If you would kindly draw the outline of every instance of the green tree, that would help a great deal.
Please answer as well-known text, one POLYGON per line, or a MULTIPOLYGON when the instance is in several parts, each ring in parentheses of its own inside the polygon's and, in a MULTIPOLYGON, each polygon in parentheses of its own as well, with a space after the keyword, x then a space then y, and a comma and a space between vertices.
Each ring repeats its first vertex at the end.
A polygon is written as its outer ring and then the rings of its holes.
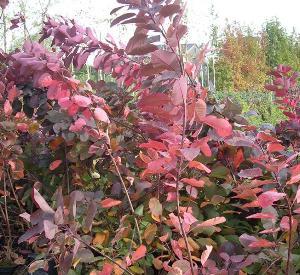
POLYGON ((280 64, 288 64, 298 71, 300 68, 300 42, 299 35, 295 31, 290 35, 277 19, 276 18, 266 22, 263 33, 264 44, 266 53, 266 58, 268 66, 272 68, 280 64))

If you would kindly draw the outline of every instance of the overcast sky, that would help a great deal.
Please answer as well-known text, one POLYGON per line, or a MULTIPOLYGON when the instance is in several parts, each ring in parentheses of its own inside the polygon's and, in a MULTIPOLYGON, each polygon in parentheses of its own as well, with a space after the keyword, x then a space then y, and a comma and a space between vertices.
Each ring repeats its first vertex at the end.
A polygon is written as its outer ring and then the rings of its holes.
MULTIPOLYGON (((299 34, 300 32, 300 0, 204 0, 186 0, 187 4, 187 20, 189 32, 187 38, 187 42, 200 44, 208 42, 209 25, 215 24, 222 28, 225 24, 227 19, 230 22, 236 21, 243 25, 249 25, 258 30, 266 20, 277 17, 285 28, 291 32, 294 27, 299 34), (210 15, 212 5, 217 15, 217 20, 210 15)), ((116 0, 51 0, 51 6, 48 11, 52 15, 62 15, 70 18, 74 18, 81 24, 85 26, 91 26, 103 40, 108 32, 114 36, 116 40, 121 40, 125 42, 129 39, 132 33, 133 27, 125 30, 120 26, 116 26, 110 29, 110 22, 114 17, 110 15, 110 11, 115 7, 119 6, 116 0)), ((36 22, 41 20, 40 16, 43 8, 49 0, 22 0, 26 5, 26 10, 29 11, 27 15, 32 22, 36 22)), ((19 0, 11 0, 7 10, 11 17, 19 11, 19 0)), ((14 31, 12 35, 11 33, 8 40, 13 41, 15 36, 18 37, 18 31, 14 31)))
MULTIPOLYGON (((207 38, 209 26, 212 22, 212 18, 210 15, 211 7, 214 6, 215 12, 218 16, 218 20, 213 22, 220 26, 224 26, 227 18, 229 22, 235 21, 239 22, 243 25, 249 25, 258 29, 266 20, 277 16, 284 26, 291 32, 294 28, 300 33, 300 0, 210 0, 187 0, 187 14, 189 29, 189 41, 197 43, 205 42, 207 38)), ((123 38, 127 37, 126 32, 122 32, 117 26, 110 31, 108 19, 113 18, 108 14, 112 8, 118 6, 118 3, 114 0, 53 0, 57 2, 50 9, 50 14, 62 14, 68 17, 74 17, 83 24, 93 25, 102 36, 109 32, 116 36, 123 38)))

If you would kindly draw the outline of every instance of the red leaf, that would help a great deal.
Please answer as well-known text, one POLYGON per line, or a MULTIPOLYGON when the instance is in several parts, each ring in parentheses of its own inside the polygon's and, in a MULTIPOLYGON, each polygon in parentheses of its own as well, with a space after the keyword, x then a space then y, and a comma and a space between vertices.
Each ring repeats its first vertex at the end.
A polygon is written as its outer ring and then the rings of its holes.
POLYGON ((291 177, 289 181, 285 184, 292 184, 296 183, 300 181, 300 164, 296 165, 290 168, 291 177))
POLYGON ((259 132, 257 135, 257 138, 264 141, 271 142, 277 142, 279 141, 275 138, 263 132, 259 132))
POLYGON ((262 170, 259 168, 251 168, 249 169, 241 170, 238 174, 239 177, 243 178, 247 178, 252 179, 252 178, 261 177, 262 175, 262 170))
POLYGON ((273 228, 269 229, 263 230, 258 233, 262 234, 272 234, 280 231, 280 228, 273 228))
POLYGON ((237 151, 237 152, 234 157, 234 167, 236 170, 245 159, 244 158, 243 149, 241 148, 240 147, 237 151))
POLYGON ((184 178, 182 179, 181 180, 181 181, 194 187, 200 187, 198 188, 204 187, 205 183, 203 180, 197 180, 193 178, 184 178))
POLYGON ((139 106, 140 111, 145 112, 151 112, 153 113, 157 111, 160 111, 161 107, 162 106, 168 104, 170 101, 170 99, 168 95, 160 93, 155 93, 151 94, 143 94, 138 103, 138 108, 139 106))
POLYGON ((182 76, 181 77, 181 78, 176 80, 174 83, 172 93, 171 99, 174 105, 181 105, 186 102, 187 92, 187 81, 186 77, 182 76))
POLYGON ((0 0, 0 7, 4 10, 9 3, 9 0, 0 0))
POLYGON ((230 136, 232 133, 232 127, 230 123, 225 119, 216 117, 211 115, 208 115, 201 121, 212 127, 216 132, 219 136, 224 137, 230 136))
POLYGON ((123 202, 119 200, 115 200, 110 198, 107 198, 105 199, 100 202, 101 207, 104 208, 110 208, 121 204, 123 202))
POLYGON ((157 73, 162 72, 160 71, 166 70, 178 72, 180 72, 180 64, 178 60, 178 58, 176 54, 172 52, 164 50, 157 50, 151 54, 151 59, 153 67, 157 69, 157 73))
POLYGON ((119 6, 121 7, 117 7, 111 10, 110 15, 112 15, 118 11, 119 10, 125 7, 126 6, 119 6))
POLYGON ((296 196, 295 198, 297 203, 300 203, 300 186, 299 186, 297 191, 296 196))
POLYGON ((272 206, 274 202, 275 202, 281 199, 287 195, 284 193, 279 193, 276 191, 267 191, 263 193, 258 197, 258 202, 261 207, 264 208, 270 206, 272 206))
POLYGON ((79 106, 82 107, 87 107, 92 103, 90 98, 86 97, 87 96, 76 95, 72 98, 74 102, 75 103, 79 106))
POLYGON ((101 108, 96 108, 94 112, 95 119, 99 121, 106 122, 104 123, 109 123, 110 121, 108 117, 106 112, 101 108))
POLYGON ((18 240, 18 244, 22 243, 23 242, 27 241, 29 242, 31 238, 43 232, 44 230, 43 226, 41 225, 43 224, 39 224, 37 225, 36 225, 30 228, 22 235, 20 237, 18 240))
POLYGON ((145 245, 141 245, 141 246, 137 248, 137 249, 132 255, 132 263, 134 263, 140 259, 146 256, 146 254, 147 250, 145 245))
POLYGON ((210 137, 205 137, 198 140, 194 141, 191 146, 193 148, 200 148, 201 152, 207 157, 211 157, 212 153, 210 148, 208 144, 209 138, 210 137))
POLYGON ((198 148, 183 148, 185 149, 181 149, 180 151, 185 158, 186 160, 191 161, 199 155, 200 151, 200 149, 198 148))
POLYGON ((78 54, 74 60, 75 61, 76 69, 79 70, 85 65, 90 54, 91 53, 87 51, 79 54, 78 54))
POLYGON ((189 168, 195 168, 201 171, 205 171, 206 173, 210 173, 211 171, 208 167, 201 163, 197 161, 190 161, 189 164, 189 168))
POLYGON ((290 220, 288 216, 284 216, 283 218, 282 216, 282 219, 280 223, 280 228, 284 231, 290 231, 292 228, 292 231, 296 231, 298 226, 298 222, 295 218, 291 217, 291 228, 290 225, 290 220))
POLYGON ((86 125, 86 121, 82 118, 80 118, 76 120, 75 123, 70 126, 69 129, 72 132, 80 132, 85 125, 86 125))
POLYGON ((181 9, 180 5, 174 4, 171 4, 163 6, 159 12, 160 15, 164 17, 168 17, 174 14, 179 12, 181 9))
POLYGON ((267 146, 267 149, 269 153, 271 153, 281 151, 285 149, 285 147, 279 143, 275 142, 271 142, 273 143, 269 143, 267 146))
POLYGON ((273 213, 269 213, 265 212, 266 213, 258 213, 245 217, 248 219, 274 219, 276 218, 274 214, 273 213))
POLYGON ((79 106, 76 104, 71 103, 73 104, 69 107, 68 108, 68 114, 71 116, 75 116, 73 115, 77 114, 78 110, 79 110, 79 106))
POLYGON ((144 143, 140 144, 139 148, 149 148, 157 150, 162 150, 166 151, 167 149, 167 147, 161 142, 159 142, 154 140, 150 140, 146 143, 144 143))
POLYGON ((171 240, 171 246, 173 251, 178 258, 181 259, 183 258, 182 248, 181 248, 176 240, 171 240))
POLYGON ((4 112, 6 116, 10 116, 12 114, 13 110, 11 105, 9 101, 10 100, 6 100, 4 104, 4 112))
POLYGON ((197 122, 201 122, 205 116, 206 114, 207 107, 205 101, 201 99, 198 99, 195 104, 195 119, 197 122))
POLYGON ((111 27, 123 21, 124 20, 131 18, 137 14, 133 13, 125 13, 127 14, 122 14, 122 15, 114 19, 111 23, 111 27))
POLYGON ((8 100, 11 102, 13 102, 16 97, 19 96, 20 92, 18 91, 15 85, 8 91, 8 100))
POLYGON ((198 221, 192 214, 188 212, 184 212, 183 217, 183 219, 186 224, 191 225, 198 221))
POLYGON ((0 94, 3 94, 5 90, 5 85, 1 80, 0 82, 0 94))
POLYGON ((206 250, 203 251, 201 255, 201 262, 202 266, 204 266, 210 255, 212 251, 213 247, 212 245, 206 245, 206 250))
POLYGON ((49 169, 50 170, 52 171, 56 169, 61 165, 62 161, 63 160, 56 160, 54 161, 50 164, 49 169))
MULTIPOLYGON (((103 268, 101 272, 96 274, 97 275, 109 275, 113 274, 114 267, 113 265, 109 263, 105 263, 103 266, 103 268)), ((90 275, 92 275, 91 273, 90 275)))
POLYGON ((273 242, 268 241, 268 240, 263 239, 259 239, 255 241, 254 241, 251 243, 249 245, 250 248, 264 248, 273 247, 277 245, 273 242))
POLYGON ((34 187, 33 189, 33 200, 37 207, 41 209, 42 211, 46 213, 50 213, 54 215, 55 214, 54 210, 50 207, 46 201, 41 195, 34 187))
POLYGON ((58 226, 51 221, 47 220, 45 220, 43 221, 45 236, 50 240, 52 240, 55 236, 55 235, 58 231, 58 226))
POLYGON ((147 42, 146 39, 147 39, 147 35, 142 33, 137 33, 139 34, 136 34, 129 40, 125 50, 127 54, 132 55, 143 55, 151 53, 157 50, 157 46, 154 45, 147 42))

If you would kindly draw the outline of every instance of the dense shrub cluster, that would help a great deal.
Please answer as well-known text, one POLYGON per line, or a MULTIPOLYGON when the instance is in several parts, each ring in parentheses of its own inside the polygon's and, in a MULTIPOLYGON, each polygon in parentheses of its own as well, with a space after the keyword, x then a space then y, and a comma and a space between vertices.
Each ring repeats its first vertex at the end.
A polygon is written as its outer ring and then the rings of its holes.
POLYGON ((0 97, 1 167, 0 212, 3 222, 1 227, 6 257, 17 263, 24 263, 33 250, 37 255, 29 265, 30 273, 40 268, 48 269, 48 263, 54 260, 60 274, 183 274, 296 274, 300 269, 299 263, 300 251, 298 229, 300 214, 300 188, 299 141, 300 121, 299 90, 296 85, 298 74, 282 64, 272 73, 273 83, 265 88, 273 92, 276 100, 287 119, 273 128, 263 130, 249 124, 242 113, 242 108, 230 100, 221 105, 208 98, 207 91, 196 81, 206 50, 199 52, 195 63, 184 63, 178 46, 187 29, 181 21, 184 10, 176 1, 158 1, 118 0, 119 6, 111 12, 119 14, 112 22, 112 26, 119 24, 136 24, 135 33, 124 48, 113 41, 100 42, 89 28, 81 27, 72 20, 48 18, 44 25, 40 42, 26 42, 23 49, 12 53, 1 52, 0 97), (89 59, 93 59, 94 68, 114 78, 116 83, 92 80, 82 83, 72 76, 69 69, 72 63, 79 71, 89 59), (41 43, 45 39, 53 41, 51 51, 44 48, 41 43), (157 46, 158 41, 166 46, 162 49, 157 46))

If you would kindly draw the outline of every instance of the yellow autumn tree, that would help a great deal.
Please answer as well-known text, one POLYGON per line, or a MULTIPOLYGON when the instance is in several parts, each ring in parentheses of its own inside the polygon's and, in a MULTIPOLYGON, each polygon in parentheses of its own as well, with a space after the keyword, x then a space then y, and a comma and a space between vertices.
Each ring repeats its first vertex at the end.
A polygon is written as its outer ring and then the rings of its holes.
POLYGON ((245 91, 262 90, 266 80, 266 72, 268 71, 268 67, 266 64, 266 58, 263 45, 262 40, 260 35, 255 35, 251 29, 244 30, 240 25, 228 25, 220 42, 218 56, 216 63, 216 82, 218 90, 245 91))

